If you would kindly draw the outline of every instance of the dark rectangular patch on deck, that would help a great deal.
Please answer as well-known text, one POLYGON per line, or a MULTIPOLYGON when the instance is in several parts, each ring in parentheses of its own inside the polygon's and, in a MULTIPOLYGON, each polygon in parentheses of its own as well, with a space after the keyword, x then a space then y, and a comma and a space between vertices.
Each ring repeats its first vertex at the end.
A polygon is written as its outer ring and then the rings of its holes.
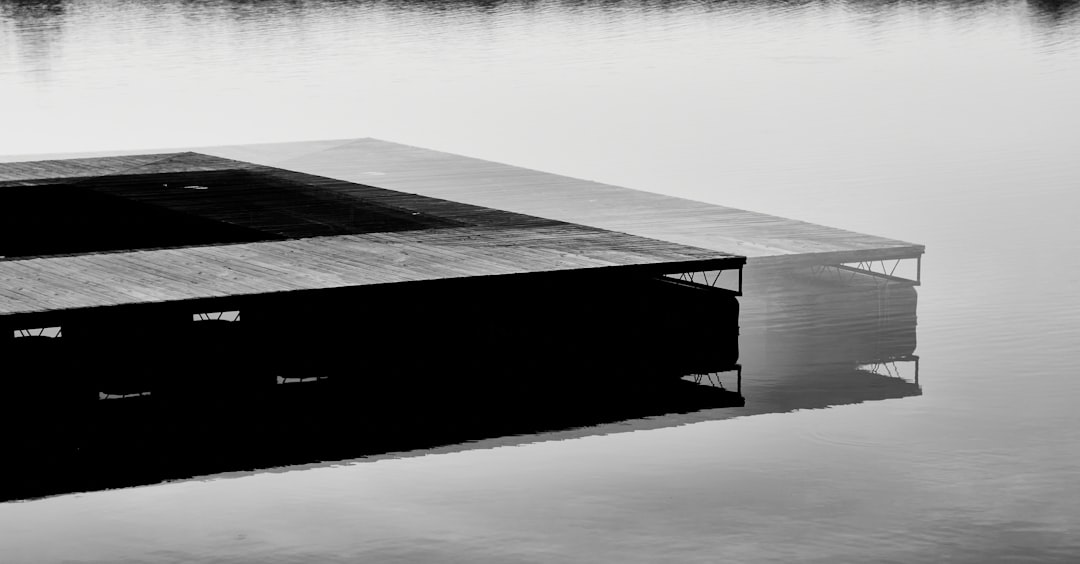
POLYGON ((554 222, 512 213, 194 153, 165 154, 160 160, 103 175, 52 181, 10 183, 0 187, 0 257, 50 256, 128 250, 210 245, 458 227, 527 227, 554 222))

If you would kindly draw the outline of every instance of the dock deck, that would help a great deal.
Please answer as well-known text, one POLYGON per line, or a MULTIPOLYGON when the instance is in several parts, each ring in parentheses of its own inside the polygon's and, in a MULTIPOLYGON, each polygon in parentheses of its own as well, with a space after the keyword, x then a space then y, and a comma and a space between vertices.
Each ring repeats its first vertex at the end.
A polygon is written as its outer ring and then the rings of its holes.
POLYGON ((356 139, 198 148, 196 153, 133 153, 0 164, 0 189, 6 201, 0 252, 0 314, 160 300, 186 300, 248 292, 271 292, 465 277, 611 267, 657 267, 683 271, 733 268, 735 257, 747 257, 751 266, 830 266, 897 279, 863 264, 921 258, 924 246, 760 213, 614 186, 375 139, 356 139), (61 193, 71 203, 66 211, 49 204, 45 216, 17 212, 61 193), (160 225, 116 227, 123 213, 136 211, 160 225), (158 189, 170 181, 194 190, 158 189), (86 210, 96 210, 97 218, 85 222, 86 210), (71 236, 71 224, 83 229, 78 238, 71 236), (181 285, 165 283, 169 275, 184 281, 181 285), (215 184, 212 190, 198 191, 198 184, 215 184))
MULTIPOLYGON (((259 144, 191 148, 201 153, 377 187, 645 237, 745 257, 755 266, 775 264, 816 266, 867 263, 873 261, 919 259, 926 249, 923 245, 766 214, 621 187, 370 138, 259 144)), ((85 175, 90 169, 104 174, 149 161, 154 156, 129 152, 114 152, 86 158, 36 164, 8 163, 0 165, 0 182, 41 177, 43 166, 54 177, 85 175)))
POLYGON ((782 261, 788 264, 824 265, 918 258, 926 249, 921 245, 760 213, 568 177, 452 154, 369 138, 363 139, 205 148, 201 152, 390 189, 610 230, 747 257, 751 265, 782 261))
POLYGON ((185 151, 162 154, 0 164, 0 317, 114 306, 184 302, 278 293, 499 276, 647 276, 742 268, 744 257, 607 230, 185 151))
POLYGON ((461 228, 424 232, 384 233, 310 238, 293 241, 206 246, 0 261, 0 315, 224 297, 485 276, 540 274, 604 268, 660 274, 731 268, 734 261, 710 253, 648 242, 616 233, 606 233, 570 225, 526 230, 461 228))

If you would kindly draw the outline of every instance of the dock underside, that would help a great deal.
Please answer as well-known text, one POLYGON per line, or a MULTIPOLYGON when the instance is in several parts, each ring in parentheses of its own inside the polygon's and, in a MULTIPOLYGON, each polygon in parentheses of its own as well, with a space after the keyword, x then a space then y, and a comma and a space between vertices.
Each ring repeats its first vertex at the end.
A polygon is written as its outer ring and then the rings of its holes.
POLYGON ((659 276, 612 271, 601 274, 576 271, 538 276, 495 276, 264 294, 20 314, 0 317, 0 352, 8 361, 5 372, 19 375, 5 392, 34 397, 45 392, 77 403, 101 398, 102 394, 156 394, 163 397, 235 391, 243 394, 280 383, 280 379, 329 378, 340 384, 367 386, 383 380, 448 377, 458 386, 506 373, 539 377, 580 377, 611 372, 679 376, 730 369, 738 361, 738 302, 734 292, 659 276))

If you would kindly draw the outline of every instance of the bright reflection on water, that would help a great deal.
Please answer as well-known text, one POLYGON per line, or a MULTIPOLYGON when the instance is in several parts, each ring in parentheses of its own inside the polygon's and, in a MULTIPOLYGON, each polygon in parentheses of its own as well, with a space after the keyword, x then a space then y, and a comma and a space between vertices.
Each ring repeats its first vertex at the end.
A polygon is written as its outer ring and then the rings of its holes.
POLYGON ((784 332, 790 312, 772 312, 770 340, 748 333, 743 344, 745 417, 715 409, 686 426, 676 417, 619 434, 580 433, 569 439, 431 455, 68 496, 0 506, 2 561, 354 561, 569 562, 574 561, 1073 562, 1080 558, 1079 381, 1073 377, 1080 355, 1080 266, 1073 191, 1080 185, 1080 15, 1074 2, 451 2, 56 2, 0 1, 0 155, 371 136, 924 243, 928 248, 918 300, 919 386, 894 395, 849 382, 876 359, 858 357, 860 336, 881 330, 826 317, 814 331, 784 332))

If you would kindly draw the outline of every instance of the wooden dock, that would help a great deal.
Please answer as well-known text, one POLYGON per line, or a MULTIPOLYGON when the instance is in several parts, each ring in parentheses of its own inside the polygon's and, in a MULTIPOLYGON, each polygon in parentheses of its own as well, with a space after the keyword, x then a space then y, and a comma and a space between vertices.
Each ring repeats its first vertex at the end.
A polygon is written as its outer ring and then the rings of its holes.
MULTIPOLYGON (((738 358, 738 292, 673 276, 716 271, 741 273, 745 257, 640 236, 193 152, 0 163, 0 352, 9 381, 0 397, 17 402, 5 423, 49 412, 56 437, 76 436, 114 398, 151 402, 151 409, 189 411, 200 406, 263 401, 292 379, 328 383, 351 402, 374 398, 388 402, 412 396, 412 382, 433 380, 438 391, 501 381, 506 377, 582 380, 608 373, 665 379, 732 368, 738 358)), ((425 401, 438 405, 445 394, 435 391, 425 401)))
POLYGON ((921 245, 754 212, 589 181, 369 138, 363 139, 200 148, 207 153, 391 189, 610 230, 747 257, 750 265, 782 264, 836 265, 885 260, 918 259, 926 249, 921 245))
POLYGON ((692 271, 739 269, 745 259, 730 254, 485 207, 326 178, 195 153, 181 153, 0 164, 0 316, 138 304, 203 300, 227 297, 476 277, 568 274, 654 276, 692 271))
MULTIPOLYGON (((191 151, 377 187, 630 234, 745 257, 752 266, 789 265, 830 266, 867 264, 876 261, 919 260, 926 248, 922 245, 760 213, 621 187, 370 138, 190 148, 191 151)), ((102 174, 146 162, 154 156, 130 152, 109 152, 74 160, 50 161, 54 177, 84 175, 87 170, 98 169, 102 174)), ((0 181, 42 178, 36 167, 7 162, 0 167, 0 181)))
MULTIPOLYGON (((493 389, 512 398, 529 397, 536 413, 565 413, 568 400, 591 418, 602 402, 620 407, 618 418, 647 416, 665 395, 690 409, 744 404, 740 389, 684 397, 682 377, 738 370, 741 275, 746 262, 823 265, 872 260, 919 258, 921 246, 745 211, 611 186, 370 139, 362 139, 0 162, 0 350, 9 378, 3 394, 12 406, 0 418, 11 427, 34 419, 42 434, 15 446, 25 459, 55 447, 43 460, 100 460, 100 476, 116 476, 130 460, 148 460, 147 452, 206 451, 204 435, 162 441, 158 434, 128 453, 128 436, 144 414, 159 414, 172 430, 180 416, 201 418, 223 451, 235 449, 232 431, 247 429, 271 455, 280 437, 266 431, 266 421, 288 430, 306 422, 326 426, 328 410, 344 424, 381 409, 400 421, 399 405, 414 405, 437 426, 476 422, 476 411, 462 408, 454 394, 500 409, 489 419, 533 424, 515 401, 488 402, 493 389), (738 291, 732 291, 683 275, 738 271, 738 291), (306 379, 325 389, 307 417, 295 408, 312 388, 286 382, 306 379), (639 399, 611 394, 602 385, 605 374, 642 393, 639 399), (78 451, 87 433, 124 448, 78 451), (538 397, 534 381, 566 385, 538 397)), ((347 456, 338 447, 354 443, 351 426, 341 425, 347 440, 333 441, 331 458, 347 456)), ((40 491, 54 491, 46 472, 40 491)))

